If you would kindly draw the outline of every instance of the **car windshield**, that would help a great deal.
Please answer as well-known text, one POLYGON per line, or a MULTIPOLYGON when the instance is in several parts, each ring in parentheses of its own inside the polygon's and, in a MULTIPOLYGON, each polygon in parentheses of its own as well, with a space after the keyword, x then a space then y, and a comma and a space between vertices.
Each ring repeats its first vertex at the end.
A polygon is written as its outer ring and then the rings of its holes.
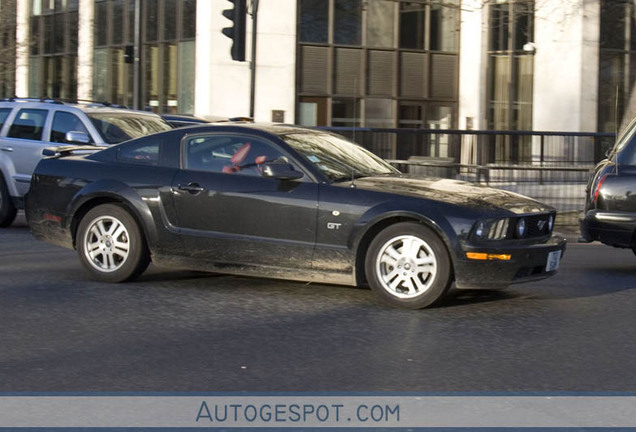
POLYGON ((308 133, 291 133, 280 136, 284 141, 333 181, 339 181, 362 177, 384 175, 395 175, 401 173, 385 161, 363 148, 341 137, 326 133, 306 132, 308 133))
POLYGON ((155 133, 173 129, 167 123, 160 118, 155 116, 131 113, 111 113, 89 113, 88 116, 93 124, 97 129, 105 142, 109 144, 116 144, 127 140, 141 137, 155 133))

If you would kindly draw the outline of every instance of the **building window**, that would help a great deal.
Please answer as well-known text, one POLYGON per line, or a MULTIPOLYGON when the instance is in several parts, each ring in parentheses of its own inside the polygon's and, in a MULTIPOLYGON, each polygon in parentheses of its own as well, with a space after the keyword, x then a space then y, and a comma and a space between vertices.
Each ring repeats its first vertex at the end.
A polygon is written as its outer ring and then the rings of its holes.
POLYGON ((30 30, 31 46, 30 44, 29 97, 48 97, 64 99, 75 99, 77 95, 77 80, 76 76, 77 66, 78 5, 77 1, 61 1, 31 0, 30 30))
POLYGON ((455 126, 458 94, 459 0, 298 0, 298 49, 299 55, 297 88, 298 106, 296 122, 304 125, 390 127, 427 127, 440 124, 439 116, 433 107, 447 107, 450 111, 448 128, 455 126), (417 106, 418 110, 402 110, 402 105, 417 106))
POLYGON ((334 25, 338 30, 333 33, 334 43, 341 45, 361 45, 362 9, 362 0, 339 0, 334 3, 334 25))
POLYGON ((619 127, 627 106, 629 96, 636 80, 636 6, 632 0, 601 0, 599 82, 598 131, 603 132, 616 132, 619 127))
MULTIPOLYGON (((161 113, 194 113, 194 72, 196 24, 196 0, 142 0, 141 57, 142 81, 140 85, 142 108, 161 113)), ((95 0, 95 59, 94 98, 128 106, 133 106, 135 86, 133 76, 133 63, 126 61, 126 52, 132 52, 135 32, 135 0, 95 0)))
POLYGON ((132 48, 134 39, 134 0, 111 0, 95 2, 95 8, 94 43, 95 43, 94 60, 93 96, 95 100, 108 102, 128 106, 133 105, 133 71, 132 64, 126 62, 125 54, 128 46, 129 53, 132 48))
MULTIPOLYGON (((505 2, 498 0, 489 4, 488 89, 488 128, 496 130, 532 130, 534 52, 530 48, 534 38, 534 1, 516 0, 505 2)), ((497 137, 496 153, 494 157, 496 161, 504 160, 518 162, 529 162, 532 156, 532 149, 530 139, 513 141, 510 137, 497 137)))

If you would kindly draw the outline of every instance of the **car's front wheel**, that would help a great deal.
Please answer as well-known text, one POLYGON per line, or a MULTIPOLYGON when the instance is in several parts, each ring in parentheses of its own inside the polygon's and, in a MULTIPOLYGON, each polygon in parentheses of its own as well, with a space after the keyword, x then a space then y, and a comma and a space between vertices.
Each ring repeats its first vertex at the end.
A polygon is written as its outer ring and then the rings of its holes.
POLYGON ((448 252, 442 240, 430 229, 418 223, 412 222, 405 222, 393 225, 380 232, 371 242, 365 261, 365 272, 371 288, 379 299, 389 305, 412 309, 420 309, 431 305, 442 298, 452 283, 452 267, 448 252))
POLYGON ((2 173, 0 171, 0 227, 6 227, 10 225, 14 220, 17 214, 17 210, 13 203, 9 194, 8 189, 3 177, 2 173))
POLYGON ((104 204, 91 209, 82 219, 78 228, 76 241, 79 258, 83 265, 96 280, 107 282, 121 282, 132 279, 140 275, 147 267, 150 261, 147 247, 135 220, 124 208, 114 204, 104 204))

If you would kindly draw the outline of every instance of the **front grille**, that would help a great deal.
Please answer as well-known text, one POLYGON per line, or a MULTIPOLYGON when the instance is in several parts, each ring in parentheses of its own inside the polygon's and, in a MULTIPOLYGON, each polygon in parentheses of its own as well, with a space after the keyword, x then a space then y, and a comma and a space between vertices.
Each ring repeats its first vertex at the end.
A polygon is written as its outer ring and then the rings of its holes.
POLYGON ((526 237, 538 237, 550 234, 549 221, 550 215, 540 215, 536 216, 526 217, 526 237))
MULTIPOLYGON (((548 214, 538 214, 540 215, 524 216, 526 224, 526 231, 524 239, 542 237, 550 234, 549 221, 551 215, 554 222, 554 215, 548 214)), ((511 220, 507 235, 506 237, 510 239, 518 238, 515 233, 518 220, 521 218, 516 218, 511 220)))
POLYGON ((488 240, 500 240, 506 237, 509 229, 509 219, 502 219, 497 222, 491 226, 488 236, 488 240))

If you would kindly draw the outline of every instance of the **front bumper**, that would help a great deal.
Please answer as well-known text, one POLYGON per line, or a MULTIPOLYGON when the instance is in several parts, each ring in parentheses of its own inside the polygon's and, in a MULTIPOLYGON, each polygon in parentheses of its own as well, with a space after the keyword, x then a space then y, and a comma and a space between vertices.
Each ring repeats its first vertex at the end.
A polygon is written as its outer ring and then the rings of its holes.
POLYGON ((626 248, 631 248, 633 244, 634 231, 636 230, 636 213, 609 211, 602 211, 594 209, 587 212, 584 218, 579 221, 582 240, 587 242, 598 241, 611 246, 626 248))
POLYGON ((539 280, 556 274, 556 270, 547 271, 548 258, 551 252, 561 251, 561 259, 566 249, 566 239, 558 235, 553 235, 549 240, 540 244, 531 244, 509 245, 493 247, 486 247, 467 244, 463 245, 463 254, 454 261, 455 271, 456 287, 462 289, 493 289, 504 288, 512 284, 539 280), (510 260, 501 260, 497 259, 484 261, 467 259, 466 252, 476 252, 497 255, 510 255, 510 260))

